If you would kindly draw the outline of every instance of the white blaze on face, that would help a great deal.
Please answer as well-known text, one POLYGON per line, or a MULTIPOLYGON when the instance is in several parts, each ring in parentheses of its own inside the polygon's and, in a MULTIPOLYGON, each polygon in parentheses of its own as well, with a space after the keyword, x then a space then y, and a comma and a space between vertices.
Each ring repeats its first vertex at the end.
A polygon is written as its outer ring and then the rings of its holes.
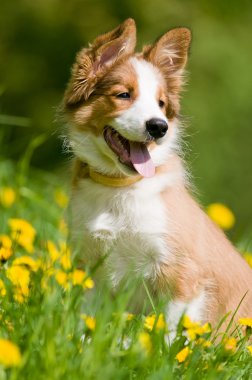
POLYGON ((135 58, 131 58, 131 63, 135 70, 137 78, 138 88, 138 94, 137 98, 128 110, 114 120, 114 125, 119 133, 131 140, 136 141, 143 141, 146 137, 146 122, 153 118, 158 118, 167 122, 166 118, 159 106, 157 96, 162 79, 157 69, 154 68, 153 65, 146 61, 135 58))

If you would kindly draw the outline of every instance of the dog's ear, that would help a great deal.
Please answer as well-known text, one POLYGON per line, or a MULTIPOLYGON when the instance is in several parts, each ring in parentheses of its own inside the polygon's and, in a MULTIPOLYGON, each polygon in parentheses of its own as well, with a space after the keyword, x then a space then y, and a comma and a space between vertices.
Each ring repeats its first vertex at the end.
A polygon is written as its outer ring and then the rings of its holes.
POLYGON ((184 74, 184 69, 187 62, 188 55, 191 39, 191 33, 189 29, 185 28, 176 28, 169 31, 162 36, 152 45, 146 46, 142 51, 143 58, 149 61, 160 69, 164 76, 167 84, 169 95, 173 103, 173 112, 178 112, 179 106, 179 93, 183 84, 184 74))
POLYGON ((76 61, 72 69, 72 75, 65 94, 65 106, 72 106, 81 101, 88 99, 94 88, 96 83, 104 74, 111 67, 120 59, 128 55, 133 54, 136 43, 136 27, 133 19, 127 19, 115 29, 96 38, 90 46, 82 50, 77 54, 76 61))

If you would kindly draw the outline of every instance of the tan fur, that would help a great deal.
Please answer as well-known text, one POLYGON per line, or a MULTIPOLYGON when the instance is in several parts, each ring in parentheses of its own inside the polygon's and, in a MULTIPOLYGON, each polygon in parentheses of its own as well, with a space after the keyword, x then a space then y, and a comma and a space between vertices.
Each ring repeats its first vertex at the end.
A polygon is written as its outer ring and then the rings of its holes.
POLYGON ((247 293, 238 311, 236 318, 243 316, 252 316, 252 272, 249 266, 227 239, 223 232, 211 221, 182 184, 175 187, 167 189, 162 195, 169 217, 172 221, 174 228, 174 232, 169 240, 169 244, 172 244, 176 253, 176 260, 166 267, 162 267, 162 274, 159 279, 158 287, 163 288, 168 285, 171 277, 173 285, 173 294, 174 298, 187 302, 191 300, 203 290, 207 292, 207 312, 205 316, 206 321, 216 322, 220 317, 229 312, 234 312, 243 296, 247 293))
POLYGON ((92 93, 95 86, 99 79, 103 77, 108 68, 110 68, 121 59, 131 55, 134 51, 136 40, 136 29, 134 20, 128 19, 112 31, 96 38, 92 45, 88 48, 85 48, 78 53, 76 58, 76 62, 73 66, 71 79, 66 90, 64 101, 66 107, 70 108, 80 104, 83 100, 87 100, 92 93))

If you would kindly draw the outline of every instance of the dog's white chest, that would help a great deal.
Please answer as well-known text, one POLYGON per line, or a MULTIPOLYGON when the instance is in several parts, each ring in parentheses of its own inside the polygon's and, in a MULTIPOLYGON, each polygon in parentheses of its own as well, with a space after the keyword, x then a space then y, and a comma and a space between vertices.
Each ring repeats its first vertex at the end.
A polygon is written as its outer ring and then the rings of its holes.
POLYGON ((166 261, 169 254, 169 249, 165 240, 167 233, 167 220, 166 215, 162 201, 158 193, 149 191, 144 192, 137 188, 129 190, 107 189, 103 187, 93 184, 90 190, 90 180, 88 185, 84 182, 77 194, 75 194, 72 202, 73 208, 73 218, 75 237, 77 240, 81 239, 82 246, 80 254, 86 256, 88 261, 93 260, 97 260, 100 255, 107 255, 106 263, 105 265, 115 285, 129 273, 135 277, 144 277, 149 279, 153 279, 158 275, 160 264, 166 261))

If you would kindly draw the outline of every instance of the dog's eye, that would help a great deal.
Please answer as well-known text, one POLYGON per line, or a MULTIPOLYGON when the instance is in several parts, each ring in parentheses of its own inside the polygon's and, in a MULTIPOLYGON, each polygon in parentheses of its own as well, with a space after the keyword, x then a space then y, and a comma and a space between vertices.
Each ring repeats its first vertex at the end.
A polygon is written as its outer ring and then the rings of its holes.
POLYGON ((117 98, 124 99, 130 99, 130 93, 128 92, 122 92, 124 93, 120 93, 116 95, 117 98))
POLYGON ((159 101, 159 106, 160 108, 164 108, 165 104, 164 101, 160 100, 159 101))

